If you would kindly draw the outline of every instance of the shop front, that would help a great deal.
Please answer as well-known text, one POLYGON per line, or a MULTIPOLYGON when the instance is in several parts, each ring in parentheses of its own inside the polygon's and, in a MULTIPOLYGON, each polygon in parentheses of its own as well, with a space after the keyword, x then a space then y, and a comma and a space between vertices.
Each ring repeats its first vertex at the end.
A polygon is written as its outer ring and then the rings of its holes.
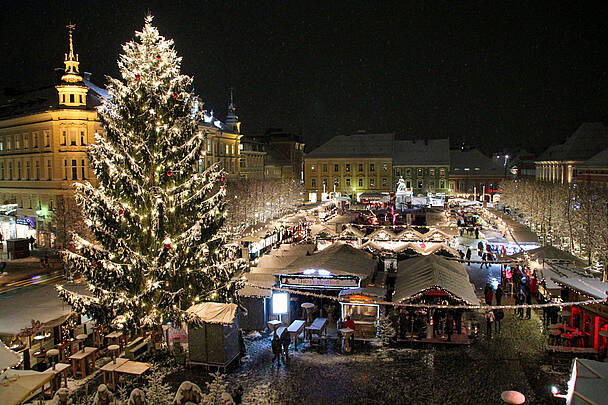
POLYGON ((339 294, 341 309, 341 319, 347 319, 348 316, 354 321, 356 326, 354 335, 356 339, 372 339, 376 337, 376 330, 377 324, 380 314, 380 304, 373 303, 386 300, 386 289, 374 287, 366 287, 343 290, 339 294))

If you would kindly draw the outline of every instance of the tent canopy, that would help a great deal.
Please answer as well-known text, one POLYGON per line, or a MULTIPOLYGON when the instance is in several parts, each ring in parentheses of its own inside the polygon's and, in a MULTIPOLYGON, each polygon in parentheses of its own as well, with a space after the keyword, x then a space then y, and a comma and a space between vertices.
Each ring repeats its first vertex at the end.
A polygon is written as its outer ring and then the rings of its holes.
POLYGON ((10 369, 0 375, 0 400, 2 405, 17 405, 22 403, 36 393, 42 386, 50 381, 55 376, 51 373, 45 373, 29 370, 16 370, 10 369))
POLYGON ((205 303, 196 304, 188 308, 187 312, 196 316, 200 321, 208 323, 228 324, 232 324, 236 315, 237 305, 235 304, 229 304, 210 302, 203 302, 205 303))
POLYGON ((564 251, 553 246, 547 245, 539 248, 528 250, 524 252, 521 252, 505 257, 509 260, 519 260, 524 259, 526 254, 533 260, 541 261, 545 260, 550 261, 565 261, 570 262, 580 267, 585 267, 587 264, 582 260, 568 252, 564 251))
POLYGON ((32 320, 39 321, 43 324, 50 324, 54 321, 64 317, 72 312, 70 306, 64 303, 58 295, 54 286, 46 285, 38 285, 28 289, 21 289, 15 295, 4 298, 0 300, 0 334, 9 335, 16 335, 20 333, 23 328, 30 327, 32 320))
POLYGON ((314 253, 311 255, 299 257, 282 271, 281 274, 297 274, 309 269, 326 270, 335 276, 356 276, 363 280, 371 277, 377 267, 377 263, 373 256, 367 253, 346 244, 336 242, 329 247, 319 252, 314 253))
POLYGON ((21 355, 9 349, 4 343, 0 341, 0 371, 17 365, 21 362, 21 355))
POLYGON ((457 299, 471 305, 477 305, 479 302, 464 266, 458 262, 436 255, 430 255, 428 256, 421 256, 401 261, 398 266, 398 271, 395 282, 395 290, 393 298, 393 302, 400 302, 410 300, 430 290, 440 289, 446 291, 457 299))
POLYGON ((571 378, 571 383, 569 383, 569 391, 567 397, 567 405, 589 405, 604 404, 608 395, 608 364, 603 362, 593 361, 594 360, 576 358, 573 362, 571 378))
POLYGON ((260 297, 267 298, 271 296, 272 292, 270 288, 275 285, 276 277, 272 274, 264 273, 254 270, 244 275, 245 281, 260 287, 266 287, 264 288, 259 288, 251 286, 245 286, 239 290, 238 289, 238 294, 242 297, 260 297))

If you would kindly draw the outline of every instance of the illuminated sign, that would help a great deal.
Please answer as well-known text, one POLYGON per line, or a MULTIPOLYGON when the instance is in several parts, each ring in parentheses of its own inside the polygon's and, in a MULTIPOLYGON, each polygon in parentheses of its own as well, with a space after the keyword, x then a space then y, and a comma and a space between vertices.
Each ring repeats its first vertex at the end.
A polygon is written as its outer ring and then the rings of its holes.
POLYGON ((280 281, 282 286, 299 287, 308 287, 331 288, 352 288, 359 287, 359 280, 355 277, 317 277, 313 276, 309 277, 305 276, 292 276, 280 275, 280 281))
POLYGON ((276 292, 272 294, 272 310, 274 315, 283 314, 288 313, 288 293, 280 293, 276 292))
POLYGON ((16 223, 22 225, 26 225, 33 229, 37 228, 36 227, 36 222, 34 218, 29 217, 26 217, 22 218, 18 218, 16 219, 16 223))

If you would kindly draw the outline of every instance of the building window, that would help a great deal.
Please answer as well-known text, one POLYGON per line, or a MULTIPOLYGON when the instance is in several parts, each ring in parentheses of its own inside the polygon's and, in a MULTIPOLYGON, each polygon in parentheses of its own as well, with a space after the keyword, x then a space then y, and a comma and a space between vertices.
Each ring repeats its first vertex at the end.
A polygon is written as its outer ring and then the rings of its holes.
POLYGON ((20 137, 19 135, 15 135, 15 149, 18 150, 20 149, 20 137))
POLYGON ((351 184, 351 180, 350 178, 346 178, 346 186, 350 186, 351 184))
POLYGON ((384 162, 386 163, 383 163, 383 170, 386 171, 388 170, 388 163, 384 162))
POLYGON ((336 177, 334 179, 334 184, 337 188, 339 186, 340 182, 339 183, 339 179, 340 178, 336 177))
POLYGON ((38 148, 38 133, 36 132, 35 131, 32 135, 32 148, 38 148))
POLYGON ((76 136, 76 130, 70 130, 70 144, 71 146, 75 146, 77 145, 76 136))
POLYGON ((311 181, 311 185, 312 187, 316 187, 316 178, 312 178, 311 181))
POLYGON ((3 151, 4 149, 4 138, 2 138, 4 137, 0 138, 0 151, 3 151))
POLYGON ((444 189, 445 187, 445 181, 446 180, 442 179, 440 181, 440 189, 444 189))
POLYGON ((370 187, 374 187, 375 185, 375 180, 374 178, 370 178, 369 183, 370 181, 370 187))
POLYGON ((207 151, 210 152, 211 152, 211 145, 212 147, 210 140, 207 140, 207 151))
POLYGON ((11 180, 13 179, 13 166, 12 162, 9 162, 8 165, 8 179, 11 180))
POLYGON ((363 187, 363 178, 359 178, 358 181, 358 185, 359 187, 363 187))
POLYGON ((235 153, 235 147, 233 143, 231 146, 231 154, 234 155, 235 153))
POLYGON ((370 171, 373 172, 375 171, 375 164, 371 163, 370 166, 370 171))
POLYGON ((445 169, 440 169, 440 176, 444 177, 445 175, 445 169))
POLYGON ((411 182, 410 180, 406 180, 406 187, 407 189, 411 189, 411 182))
POLYGON ((334 172, 338 172, 339 170, 339 164, 334 164, 334 172))
POLYGON ((50 159, 48 160, 47 161, 47 168, 48 180, 51 180, 52 178, 52 163, 50 159))
POLYGON ((26 180, 30 180, 31 179, 31 175, 30 162, 28 161, 26 161, 26 180))
POLYGON ((77 178, 78 171, 77 173, 77 162, 76 160, 72 160, 72 165, 71 169, 72 175, 72 180, 77 180, 78 176, 77 178))
POLYGON ((361 172, 363 171, 363 165, 364 164, 360 163, 358 165, 358 171, 361 172))
POLYGON ((85 132, 84 131, 80 131, 80 141, 82 146, 86 145, 85 134, 85 132))
POLYGON ((21 162, 19 161, 17 161, 17 180, 21 180, 21 174, 22 176, 21 167, 21 162))
POLYGON ((411 168, 407 168, 405 172, 406 174, 406 176, 410 177, 411 175, 411 168))
POLYGON ((7 137, 7 150, 10 151, 12 146, 11 144, 12 140, 11 136, 7 137))
POLYGON ((24 149, 28 149, 29 147, 29 134, 24 134, 24 149))
POLYGON ((70 98, 70 103, 75 103, 75 99, 74 94, 70 94, 69 97, 70 95, 69 100, 70 98))
POLYGON ((46 147, 50 147, 50 133, 49 131, 45 131, 45 145, 46 147))
POLYGON ((40 180, 40 163, 37 159, 35 162, 36 178, 34 179, 39 180, 40 180))
POLYGON ((423 182, 422 180, 418 180, 418 187, 419 189, 423 188, 423 182))
POLYGON ((5 173, 4 162, 1 162, 0 165, 0 177, 3 181, 5 177, 5 173))
POLYGON ((432 168, 430 170, 430 175, 431 177, 435 176, 435 170, 436 169, 432 168))
POLYGON ((350 164, 346 164, 345 166, 345 170, 346 172, 350 172, 350 164))
POLYGON ((311 165, 311 171, 314 172, 316 171, 316 166, 315 165, 311 165))
POLYGON ((67 160, 64 160, 64 179, 67 180, 68 180, 68 165, 67 160))
POLYGON ((82 179, 86 179, 85 172, 85 160, 81 160, 81 177, 82 179))
POLYGON ((322 170, 323 172, 327 172, 328 170, 327 164, 323 164, 322 166, 322 170))
POLYGON ((422 168, 418 168, 417 171, 419 177, 423 175, 423 170, 422 168))
POLYGON ((226 144, 225 147, 225 154, 228 155, 229 153, 229 145, 226 144))
POLYGON ((62 141, 61 145, 64 146, 67 144, 67 131, 63 130, 65 131, 62 131, 62 141))
POLYGON ((382 186, 387 186, 388 184, 388 179, 386 178, 382 178, 382 186))

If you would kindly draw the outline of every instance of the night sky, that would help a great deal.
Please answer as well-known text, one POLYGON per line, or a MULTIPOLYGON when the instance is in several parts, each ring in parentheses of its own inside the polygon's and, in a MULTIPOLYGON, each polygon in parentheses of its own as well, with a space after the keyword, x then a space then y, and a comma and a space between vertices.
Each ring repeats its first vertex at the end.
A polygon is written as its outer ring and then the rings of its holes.
POLYGON ((80 56, 81 71, 93 72, 92 81, 103 86, 106 74, 117 76, 116 59, 123 43, 133 38, 133 32, 140 29, 149 9, 161 34, 174 39, 178 53, 183 57, 183 72, 194 76, 196 91, 206 102, 206 107, 224 117, 230 87, 235 87, 235 100, 245 133, 258 133, 270 126, 303 133, 306 142, 313 146, 332 136, 364 129, 371 132, 392 131, 405 138, 433 138, 449 136, 453 145, 463 141, 481 146, 486 152, 512 146, 538 149, 562 140, 584 121, 605 120, 608 116, 608 12, 597 3, 521 2, 515 5, 508 2, 451 2, 425 1, 371 2, 295 1, 207 2, 198 0, 153 2, 35 1, 4 3, 0 24, 2 43, 1 87, 33 87, 47 85, 53 78, 53 68, 61 66, 66 46, 66 22, 76 22, 75 47, 80 56))

